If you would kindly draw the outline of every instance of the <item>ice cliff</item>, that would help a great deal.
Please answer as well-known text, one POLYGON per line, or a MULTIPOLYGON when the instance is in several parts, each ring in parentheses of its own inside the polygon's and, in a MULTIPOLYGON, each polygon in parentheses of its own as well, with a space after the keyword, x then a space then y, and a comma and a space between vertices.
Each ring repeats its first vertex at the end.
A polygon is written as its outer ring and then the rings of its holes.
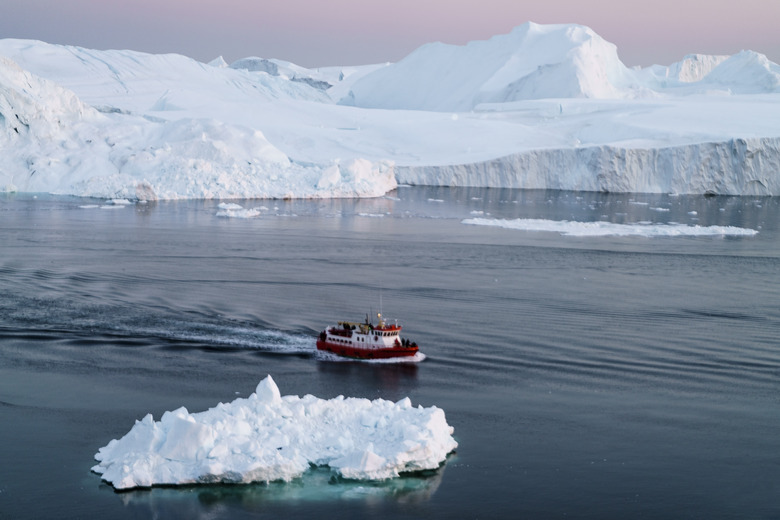
POLYGON ((743 195, 780 195, 780 138, 741 138, 720 142, 701 143, 679 146, 641 148, 633 147, 621 148, 607 145, 572 148, 531 150, 482 162, 460 165, 410 166, 397 168, 396 173, 400 183, 429 185, 499 187, 534 189, 550 189, 584 191, 743 195))

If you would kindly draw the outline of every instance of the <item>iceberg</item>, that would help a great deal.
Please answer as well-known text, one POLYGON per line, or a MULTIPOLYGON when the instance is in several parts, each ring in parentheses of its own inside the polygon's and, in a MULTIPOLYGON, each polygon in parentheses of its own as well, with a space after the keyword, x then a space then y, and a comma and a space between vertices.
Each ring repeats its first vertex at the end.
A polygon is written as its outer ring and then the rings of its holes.
POLYGON ((380 160, 351 159, 342 161, 338 158, 318 163, 295 161, 269 142, 260 130, 209 117, 189 117, 185 105, 193 102, 190 95, 165 90, 150 106, 148 112, 134 113, 133 103, 145 97, 141 92, 124 107, 86 104, 72 91, 27 71, 0 55, 0 186, 14 187, 5 191, 42 192, 114 199, 121 198, 146 201, 171 199, 304 198, 363 197, 381 196, 396 187, 392 163, 380 160), (156 114, 172 114, 180 116, 165 118, 156 114))
POLYGON ((761 54, 747 50, 731 56, 686 55, 679 63, 637 69, 622 64, 615 46, 587 27, 575 24, 540 25, 529 22, 506 34, 462 45, 426 44, 396 63, 311 69, 273 58, 247 57, 228 64, 221 57, 207 64, 176 54, 155 55, 127 50, 102 51, 28 40, 0 39, 0 191, 41 192, 130 200, 197 198, 206 199, 380 197, 400 184, 650 193, 753 195, 780 195, 780 67, 761 54))
POLYGON ((473 110, 483 103, 498 103, 547 98, 594 98, 607 99, 633 96, 632 89, 640 88, 629 69, 620 62, 615 45, 604 40, 589 28, 573 24, 543 25, 528 22, 506 35, 498 35, 486 41, 475 41, 463 46, 434 43, 421 47, 402 60, 360 79, 340 102, 366 108, 406 109, 461 112, 473 110))
POLYGON ((394 478, 404 473, 438 469, 458 444, 452 436, 454 430, 446 421, 444 411, 436 407, 413 407, 408 397, 397 402, 339 397, 325 400, 312 396, 282 396, 270 374, 259 383, 254 394, 198 413, 190 413, 184 408, 165 412, 158 422, 149 414, 139 421, 121 438, 112 440, 94 456, 99 463, 91 469, 118 490, 163 485, 292 481, 314 466, 327 466, 342 478, 360 480, 381 480, 394 478))

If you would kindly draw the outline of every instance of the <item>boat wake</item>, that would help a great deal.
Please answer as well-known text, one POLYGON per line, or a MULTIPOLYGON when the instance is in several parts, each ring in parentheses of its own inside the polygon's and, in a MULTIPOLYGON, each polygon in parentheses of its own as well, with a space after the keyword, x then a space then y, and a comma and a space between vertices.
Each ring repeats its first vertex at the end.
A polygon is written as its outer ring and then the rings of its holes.
POLYGON ((193 325, 180 327, 176 332, 168 333, 162 330, 148 331, 164 338, 179 341, 206 344, 212 346, 219 347, 255 349, 274 353, 289 354, 314 354, 316 350, 313 336, 289 333, 276 330, 259 329, 248 326, 226 326, 218 324, 205 324, 193 325))
MULTIPOLYGON (((279 330, 270 323, 263 323, 249 319, 229 319, 215 310, 196 312, 144 307, 126 302, 94 303, 95 298, 87 302, 66 298, 47 299, 22 293, 11 293, 0 301, 0 315, 4 316, 0 328, 0 338, 38 334, 53 340, 81 344, 106 343, 120 346, 144 346, 174 350, 202 349, 207 350, 249 349, 270 354, 302 355, 314 357, 322 352, 317 350, 317 338, 305 330, 297 332, 279 330)), ((424 360, 425 355, 417 355, 401 361, 414 363, 424 360)), ((370 361, 377 363, 398 363, 397 359, 370 361)), ((329 360, 336 355, 318 355, 318 359, 329 360)), ((392 333, 401 330, 393 326, 392 333)))
POLYGON ((374 364, 398 364, 419 363, 425 360, 427 356, 421 352, 417 352, 415 355, 402 357, 379 359, 360 359, 343 357, 327 351, 317 350, 314 357, 319 361, 334 362, 356 362, 374 364))

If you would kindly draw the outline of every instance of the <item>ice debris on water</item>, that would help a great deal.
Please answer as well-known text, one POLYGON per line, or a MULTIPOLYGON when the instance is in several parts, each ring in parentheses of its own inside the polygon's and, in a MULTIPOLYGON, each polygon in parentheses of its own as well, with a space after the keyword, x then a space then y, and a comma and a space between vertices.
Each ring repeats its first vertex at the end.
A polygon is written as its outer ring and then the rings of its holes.
POLYGON ((251 208, 247 209, 240 205, 235 203, 219 203, 219 210, 216 214, 216 216, 221 217, 244 218, 251 218, 259 216, 261 212, 259 208, 251 208))
POLYGON ((729 226, 690 226, 671 222, 667 224, 654 224, 647 222, 639 222, 632 224, 618 224, 610 222, 593 222, 559 221, 540 219, 503 219, 472 218, 461 220, 463 224, 469 225, 490 226, 522 231, 555 232, 565 236, 589 237, 602 236, 684 237, 699 236, 753 236, 759 233, 754 229, 729 226))
POLYGON ((401 473, 437 469, 457 446, 452 434, 454 430, 446 421, 444 411, 436 407, 413 407, 408 397, 395 403, 381 399, 345 398, 341 396, 327 400, 311 396, 282 396, 270 375, 258 384, 255 393, 198 413, 189 413, 184 407, 164 413, 160 421, 155 421, 149 413, 121 438, 112 440, 94 456, 98 463, 91 469, 117 489, 205 483, 239 483, 289 481, 300 476, 312 466, 328 466, 344 479, 380 480, 398 477, 401 473))

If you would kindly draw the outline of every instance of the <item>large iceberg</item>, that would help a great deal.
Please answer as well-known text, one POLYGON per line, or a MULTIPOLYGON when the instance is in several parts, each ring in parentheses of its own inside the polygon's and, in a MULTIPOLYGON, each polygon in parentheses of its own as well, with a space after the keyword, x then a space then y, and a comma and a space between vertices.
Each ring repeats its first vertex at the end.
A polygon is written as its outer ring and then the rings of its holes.
POLYGON ((396 63, 353 67, 306 68, 272 58, 248 57, 229 65, 221 58, 205 64, 177 54, 153 55, 132 51, 100 51, 28 40, 0 39, 0 191, 35 191, 128 199, 360 197, 379 196, 403 184, 695 194, 780 195, 780 67, 759 53, 746 50, 732 56, 689 55, 673 65, 631 69, 620 61, 616 47, 588 28, 577 24, 543 25, 525 23, 508 34, 459 46, 432 42, 396 63))
MULTIPOLYGON (((21 68, 14 62, 0 55, 0 191, 45 192, 97 197, 143 200, 191 198, 316 198, 380 196, 396 187, 392 163, 355 158, 343 160, 335 158, 317 163, 295 161, 269 142, 260 130, 225 120, 193 114, 182 116, 189 94, 164 90, 145 112, 133 106, 145 97, 145 91, 125 91, 123 103, 88 105, 70 90, 21 68), (167 118, 154 115, 168 112, 181 116, 167 118)), ((92 79, 109 92, 115 92, 117 85, 104 86, 103 80, 92 79)), ((154 84, 165 84, 163 77, 154 84)), ((148 67, 157 62, 149 58, 148 67)), ((118 73, 120 84, 127 85, 118 73)), ((103 100, 103 93, 94 95, 103 100)))
POLYGON ((396 403, 382 399, 338 398, 325 400, 312 396, 282 396, 273 379, 269 376, 259 383, 254 394, 198 413, 190 413, 184 408, 164 413, 160 421, 154 421, 150 413, 137 422, 126 435, 99 449, 95 457, 99 463, 91 469, 117 489, 205 483, 240 483, 289 481, 300 476, 312 466, 327 466, 346 479, 379 480, 397 477, 402 473, 436 469, 457 446, 443 411, 436 407, 413 407, 408 397, 396 403))
POLYGON ((589 28, 577 25, 543 25, 528 23, 517 28, 509 34, 496 36, 486 41, 475 41, 463 46, 434 43, 421 47, 402 60, 357 81, 341 102, 363 107, 463 112, 473 110, 483 103, 503 103, 523 100, 553 98, 592 98, 609 99, 635 96, 634 90, 640 89, 630 70, 619 61, 616 46, 604 40, 589 28))

